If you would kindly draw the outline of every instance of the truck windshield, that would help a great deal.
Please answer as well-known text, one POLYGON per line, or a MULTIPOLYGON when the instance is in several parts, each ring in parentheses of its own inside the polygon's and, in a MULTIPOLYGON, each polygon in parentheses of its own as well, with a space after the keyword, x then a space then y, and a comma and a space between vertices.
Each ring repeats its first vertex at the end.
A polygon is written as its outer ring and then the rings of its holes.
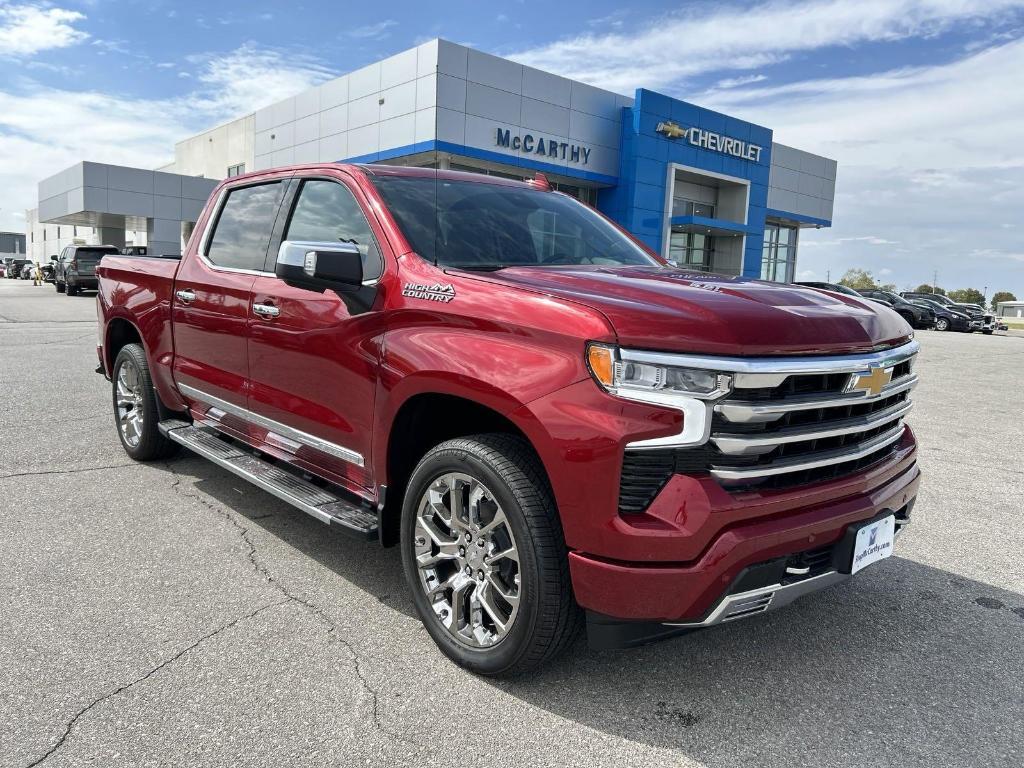
POLYGON ((573 265, 658 265, 657 261, 594 211, 568 196, 539 190, 478 182, 420 177, 379 176, 372 179, 410 245, 423 258, 447 267, 488 270, 507 267, 573 265))

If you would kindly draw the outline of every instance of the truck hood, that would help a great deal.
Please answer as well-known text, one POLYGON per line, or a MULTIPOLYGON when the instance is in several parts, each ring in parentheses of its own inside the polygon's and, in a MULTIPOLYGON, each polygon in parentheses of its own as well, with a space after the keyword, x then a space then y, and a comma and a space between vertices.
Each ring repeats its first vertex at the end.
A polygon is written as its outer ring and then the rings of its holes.
POLYGON ((607 317, 621 345, 643 349, 730 355, 754 355, 861 352, 898 345, 913 336, 910 327, 893 310, 835 292, 741 278, 693 273, 665 267, 552 267, 548 268, 509 268, 485 275, 496 282, 535 291, 589 306, 607 317))

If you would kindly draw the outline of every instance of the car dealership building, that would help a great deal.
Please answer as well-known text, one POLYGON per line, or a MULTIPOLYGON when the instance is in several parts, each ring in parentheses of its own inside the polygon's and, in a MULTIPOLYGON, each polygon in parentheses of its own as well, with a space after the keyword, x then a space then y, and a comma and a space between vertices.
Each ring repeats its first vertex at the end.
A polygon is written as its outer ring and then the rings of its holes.
POLYGON ((597 207, 661 255, 690 269, 779 280, 793 279, 801 228, 830 226, 836 177, 836 161, 776 143, 770 129, 641 88, 630 98, 442 40, 434 40, 330 81, 176 144, 174 162, 155 171, 83 162, 40 183, 39 222, 93 227, 109 241, 132 231, 135 243, 147 238, 167 252, 190 233, 197 205, 192 201, 216 180, 239 173, 290 164, 326 161, 375 162, 468 170, 519 178, 545 173, 552 185, 597 207))

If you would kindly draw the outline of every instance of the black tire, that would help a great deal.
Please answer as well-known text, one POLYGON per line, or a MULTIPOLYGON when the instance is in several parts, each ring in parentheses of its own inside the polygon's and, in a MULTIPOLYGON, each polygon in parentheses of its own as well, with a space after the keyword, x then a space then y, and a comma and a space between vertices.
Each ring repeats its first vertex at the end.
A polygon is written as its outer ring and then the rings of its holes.
POLYGON ((935 325, 935 330, 940 331, 948 331, 950 327, 949 321, 945 318, 937 318, 935 325))
POLYGON ((59 293, 65 293, 65 284, 62 282, 57 282, 55 279, 54 283, 56 292, 59 293))
POLYGON ((67 296, 74 296, 78 294, 79 290, 77 286, 69 282, 65 282, 65 291, 67 296))
POLYGON ((993 333, 993 329, 986 329, 981 332, 985 335, 992 335, 993 333))
POLYGON ((161 435, 158 427, 159 411, 146 356, 143 347, 138 344, 127 344, 120 350, 115 360, 112 372, 112 400, 115 428, 125 452, 133 459, 139 461, 149 461, 167 458, 175 454, 181 446, 161 435), (142 423, 141 432, 137 444, 133 446, 128 442, 120 424, 118 409, 118 396, 117 387, 122 366, 129 361, 134 365, 139 374, 140 406, 142 413, 142 423))
POLYGON ((573 598, 566 547, 554 500, 541 466, 532 448, 519 437, 503 434, 484 434, 449 440, 428 451, 411 475, 404 499, 401 526, 401 548, 403 567, 418 613, 432 639, 451 661, 475 673, 491 676, 511 676, 527 672, 559 654, 576 638, 583 625, 583 614, 573 598), (491 491, 504 512, 519 552, 520 601, 518 614, 507 635, 496 644, 486 648, 471 648, 458 642, 447 630, 431 607, 420 581, 415 552, 414 534, 418 504, 429 486, 439 477, 450 472, 464 473, 478 480, 491 491))

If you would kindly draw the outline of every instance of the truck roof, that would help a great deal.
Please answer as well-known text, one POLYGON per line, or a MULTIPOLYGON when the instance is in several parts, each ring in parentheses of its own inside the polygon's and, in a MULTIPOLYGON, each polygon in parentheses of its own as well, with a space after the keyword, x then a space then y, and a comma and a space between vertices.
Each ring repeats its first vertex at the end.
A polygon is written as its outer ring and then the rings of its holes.
POLYGON ((444 180, 473 182, 530 189, 537 189, 537 185, 528 179, 523 181, 473 172, 406 166, 398 166, 375 164, 331 163, 315 163, 313 164, 290 165, 258 170, 225 179, 222 183, 230 182, 234 183, 241 179, 256 178, 271 174, 279 174, 283 172, 298 172, 333 167, 364 174, 371 177, 378 176, 421 178, 435 178, 444 180))

